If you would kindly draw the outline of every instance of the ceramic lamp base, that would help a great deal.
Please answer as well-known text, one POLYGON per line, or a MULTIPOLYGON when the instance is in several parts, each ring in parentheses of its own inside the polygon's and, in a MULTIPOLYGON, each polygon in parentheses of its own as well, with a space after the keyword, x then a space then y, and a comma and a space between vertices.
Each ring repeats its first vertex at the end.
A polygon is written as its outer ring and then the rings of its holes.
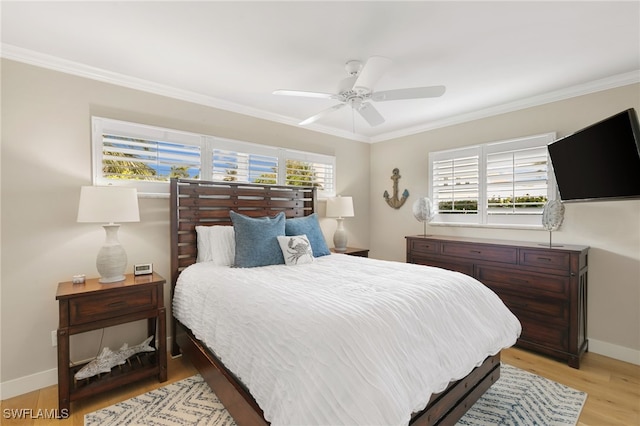
POLYGON ((347 249, 347 234, 344 228, 343 223, 343 218, 337 218, 337 228, 334 234, 333 240, 334 244, 334 250, 337 252, 345 252, 347 249))
POLYGON ((101 278, 99 280, 100 283, 109 283, 123 281, 125 278, 124 274, 127 264, 127 256, 123 247, 119 244, 117 233, 120 225, 115 224, 110 224, 108 225, 102 225, 106 233, 106 240, 99 252, 96 261, 96 266, 101 278))

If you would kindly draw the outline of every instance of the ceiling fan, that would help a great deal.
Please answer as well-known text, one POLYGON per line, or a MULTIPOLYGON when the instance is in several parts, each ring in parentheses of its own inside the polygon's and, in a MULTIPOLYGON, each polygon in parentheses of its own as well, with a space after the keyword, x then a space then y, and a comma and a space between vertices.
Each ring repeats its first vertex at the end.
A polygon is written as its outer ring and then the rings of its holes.
POLYGON ((386 121, 370 101, 376 102, 411 99, 429 98, 442 96, 446 90, 444 86, 433 86, 396 89, 377 92, 373 91, 375 85, 391 65, 392 61, 386 57, 374 56, 369 58, 364 66, 357 60, 351 60, 346 63, 345 68, 349 76, 341 81, 336 94, 282 89, 273 91, 273 94, 280 95, 333 99, 341 102, 308 118, 298 124, 306 125, 314 122, 334 111, 349 105, 356 111, 372 126, 378 126, 386 121))

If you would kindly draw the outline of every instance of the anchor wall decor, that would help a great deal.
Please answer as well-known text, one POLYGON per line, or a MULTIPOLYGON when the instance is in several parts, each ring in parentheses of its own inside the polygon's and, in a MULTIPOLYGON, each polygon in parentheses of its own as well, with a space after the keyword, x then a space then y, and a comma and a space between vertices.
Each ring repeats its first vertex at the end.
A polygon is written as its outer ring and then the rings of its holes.
POLYGON ((407 189, 404 190, 401 198, 398 198, 398 181, 401 177, 398 168, 394 168, 392 172, 392 176, 390 177, 393 181, 393 197, 390 197, 388 191, 385 190, 383 196, 386 201, 388 205, 395 209, 399 209, 405 202, 409 195, 409 193, 407 189))

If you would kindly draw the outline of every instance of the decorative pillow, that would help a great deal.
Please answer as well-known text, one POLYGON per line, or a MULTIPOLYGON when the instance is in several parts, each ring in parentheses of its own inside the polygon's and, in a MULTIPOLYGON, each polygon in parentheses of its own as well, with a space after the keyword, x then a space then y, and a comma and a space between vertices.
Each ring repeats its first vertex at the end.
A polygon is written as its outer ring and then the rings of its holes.
POLYGON ((319 257, 331 254, 319 225, 318 218, 316 213, 311 213, 313 214, 303 217, 286 219, 285 230, 287 236, 306 235, 311 245, 314 257, 319 257))
POLYGON ((279 236, 277 237, 286 265, 296 265, 310 263, 314 261, 313 253, 311 245, 306 235, 300 235, 296 236, 279 236))
POLYGON ((277 264, 285 264, 284 259, 278 243, 277 236, 285 236, 285 215, 283 211, 272 217, 266 217, 254 218, 231 211, 230 215, 235 233, 235 256, 234 267, 253 267, 277 264))
POLYGON ((196 226, 197 240, 197 262, 212 262, 217 265, 222 266, 231 266, 234 264, 235 250, 235 243, 234 228, 231 226, 223 226, 216 225, 212 226, 196 226))

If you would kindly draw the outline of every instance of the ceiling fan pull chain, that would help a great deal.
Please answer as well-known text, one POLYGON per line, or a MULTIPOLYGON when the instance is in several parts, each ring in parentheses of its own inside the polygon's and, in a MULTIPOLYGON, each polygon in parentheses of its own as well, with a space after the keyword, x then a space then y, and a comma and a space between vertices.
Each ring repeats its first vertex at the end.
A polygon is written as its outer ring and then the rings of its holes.
POLYGON ((353 108, 351 109, 352 115, 352 131, 355 135, 355 112, 353 108))

